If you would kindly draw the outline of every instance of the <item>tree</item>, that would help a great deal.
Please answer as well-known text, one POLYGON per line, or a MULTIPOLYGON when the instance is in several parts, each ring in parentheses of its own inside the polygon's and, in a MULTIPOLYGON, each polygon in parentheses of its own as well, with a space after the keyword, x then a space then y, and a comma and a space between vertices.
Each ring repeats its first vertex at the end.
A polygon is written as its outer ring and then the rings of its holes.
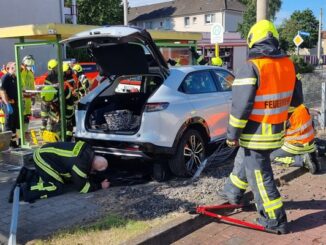
POLYGON ((304 42, 300 46, 300 48, 308 48, 308 49, 312 48, 317 45, 318 39, 318 30, 319 22, 313 14, 312 10, 306 9, 307 10, 293 12, 289 19, 284 20, 279 29, 280 38, 280 44, 282 49, 286 51, 294 51, 296 47, 293 42, 293 38, 297 35, 299 31, 309 32, 311 36, 302 36, 304 42))
MULTIPOLYGON (((244 13, 243 19, 243 23, 239 24, 238 26, 238 30, 243 38, 246 38, 251 27, 253 25, 256 23, 256 10, 257 6, 256 4, 258 0, 238 0, 242 3, 246 5, 246 9, 244 13)), ((278 12, 281 7, 282 3, 282 0, 271 0, 269 1, 268 2, 268 19, 274 21, 276 13, 278 12)))
POLYGON ((123 7, 120 0, 77 0, 78 24, 101 25, 110 25, 123 24, 123 7))

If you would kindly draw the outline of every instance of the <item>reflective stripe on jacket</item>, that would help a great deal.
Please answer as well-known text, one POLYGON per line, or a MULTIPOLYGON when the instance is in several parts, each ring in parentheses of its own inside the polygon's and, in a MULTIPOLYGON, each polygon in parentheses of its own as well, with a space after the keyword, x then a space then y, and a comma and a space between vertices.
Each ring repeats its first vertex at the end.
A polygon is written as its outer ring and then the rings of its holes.
POLYGON ((290 59, 286 57, 281 58, 266 58, 252 59, 250 60, 257 68, 259 79, 259 85, 257 89, 252 112, 249 118, 251 121, 262 122, 272 124, 276 124, 281 123, 287 120, 289 106, 291 101, 296 79, 294 66, 290 59))

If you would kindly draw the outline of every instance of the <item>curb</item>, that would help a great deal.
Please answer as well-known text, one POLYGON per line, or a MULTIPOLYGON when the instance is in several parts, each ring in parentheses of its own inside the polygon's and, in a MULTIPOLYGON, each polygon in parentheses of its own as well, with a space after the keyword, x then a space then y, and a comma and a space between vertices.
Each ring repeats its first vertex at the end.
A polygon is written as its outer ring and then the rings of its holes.
MULTIPOLYGON (((140 235, 122 244, 128 245, 132 245, 136 244, 143 245, 161 245, 170 244, 195 231, 215 220, 206 216, 202 216, 198 214, 191 215, 186 213, 185 215, 157 228, 152 229, 150 232, 140 235)), ((277 186, 281 186, 285 183, 290 181, 308 172, 302 168, 297 168, 299 169, 294 169, 286 173, 280 175, 275 179, 277 186)), ((250 191, 245 194, 246 197, 252 197, 252 192, 250 191)), ((224 200, 216 203, 216 205, 223 204, 224 200)))

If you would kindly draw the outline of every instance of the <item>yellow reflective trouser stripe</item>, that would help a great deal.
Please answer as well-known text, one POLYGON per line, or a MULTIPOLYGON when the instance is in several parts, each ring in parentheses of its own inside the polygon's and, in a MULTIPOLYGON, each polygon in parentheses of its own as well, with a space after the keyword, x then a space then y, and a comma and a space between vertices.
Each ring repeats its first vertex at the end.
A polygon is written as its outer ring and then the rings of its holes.
POLYGON ((41 117, 45 117, 49 115, 47 114, 49 113, 41 111, 41 117))
POLYGON ((229 124, 233 126, 233 127, 240 128, 244 128, 246 125, 248 121, 249 120, 242 120, 237 118, 232 115, 230 115, 229 124))
POLYGON ((88 182, 86 182, 85 186, 83 188, 80 192, 81 193, 87 193, 88 192, 90 187, 90 183, 88 182))
POLYGON ((74 108, 74 106, 72 105, 68 105, 67 104, 66 109, 71 110, 75 109, 74 108))
POLYGON ((69 173, 62 173, 59 175, 66 177, 66 178, 70 178, 71 176, 71 174, 69 173))
POLYGON ((241 79, 235 79, 232 85, 233 86, 249 85, 256 85, 257 79, 255 78, 245 78, 241 79))
POLYGON ((80 177, 85 178, 87 178, 87 175, 82 171, 75 165, 73 165, 72 170, 77 173, 80 177))
POLYGON ((309 145, 309 144, 304 145, 302 146, 298 146, 292 145, 286 142, 282 145, 281 149, 287 152, 294 154, 301 154, 314 152, 316 150, 315 145, 314 143, 309 145))
POLYGON ((56 171, 49 165, 44 161, 40 155, 40 149, 39 149, 34 152, 34 160, 37 165, 44 171, 58 181, 62 183, 64 183, 64 182, 60 176, 57 171, 56 171))
POLYGON ((276 157, 274 160, 278 162, 279 162, 289 165, 292 163, 294 163, 294 158, 292 157, 276 157))
POLYGON ((264 185, 262 175, 260 170, 255 170, 255 175, 258 189, 261 197, 263 201, 263 206, 268 215, 270 219, 276 219, 275 212, 273 211, 283 206, 283 204, 281 198, 278 198, 274 200, 270 201, 264 185))
POLYGON ((51 184, 51 186, 44 186, 44 183, 43 182, 39 182, 39 183, 36 184, 38 185, 31 186, 31 190, 35 190, 44 191, 42 190, 49 191, 54 191, 58 188, 51 182, 47 182, 51 184))
POLYGON ((269 202, 270 203, 264 204, 263 205, 266 212, 272 212, 277 209, 283 206, 283 202, 282 202, 281 198, 278 198, 274 200, 269 202))
POLYGON ((246 190, 248 186, 248 183, 245 182, 240 179, 235 175, 232 172, 230 175, 230 179, 233 184, 240 189, 246 190))

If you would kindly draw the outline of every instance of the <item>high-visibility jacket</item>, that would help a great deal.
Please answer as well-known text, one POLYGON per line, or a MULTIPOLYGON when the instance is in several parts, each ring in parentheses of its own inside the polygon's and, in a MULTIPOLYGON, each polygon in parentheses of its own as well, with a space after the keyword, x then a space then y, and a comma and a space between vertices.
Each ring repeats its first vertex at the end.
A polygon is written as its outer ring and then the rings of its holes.
POLYGON ((75 187, 82 193, 85 193, 96 190, 100 188, 100 184, 92 183, 89 179, 89 174, 91 170, 92 161, 94 157, 94 152, 88 144, 82 141, 78 141, 77 143, 61 142, 47 144, 44 146, 34 151, 33 159, 36 165, 50 176, 62 184, 72 182, 75 187))
POLYGON ((295 154, 302 154, 309 153, 315 151, 314 136, 314 131, 311 117, 306 107, 302 104, 296 108, 290 117, 288 121, 291 126, 286 130, 285 141, 284 146, 283 144, 282 149, 290 153, 295 154))
MULTIPOLYGON (((35 90, 34 77, 34 73, 31 71, 27 69, 22 69, 21 73, 22 89, 25 90, 35 90)), ((24 115, 31 115, 32 101, 31 99, 32 95, 33 94, 28 93, 24 93, 23 97, 24 111, 24 115)))
POLYGON ((258 70, 260 83, 256 93, 253 109, 249 118, 249 119, 257 122, 273 124, 281 123, 287 120, 288 114, 288 110, 291 100, 293 92, 295 80, 295 74, 293 64, 288 58, 275 59, 267 58, 251 59, 258 70))
MULTIPOLYGON (((289 58, 284 56, 279 58, 269 58, 265 57, 253 59, 249 59, 247 64, 242 67, 232 85, 232 107, 229 122, 228 133, 227 137, 230 139, 239 139, 240 146, 250 149, 261 150, 266 150, 279 148, 284 144, 285 127, 285 123, 287 119, 289 106, 293 101, 292 97, 295 86, 297 92, 302 91, 296 87, 302 83, 296 83, 295 71, 294 66, 289 58)), ((299 97, 296 92, 294 99, 295 100, 299 97)))

